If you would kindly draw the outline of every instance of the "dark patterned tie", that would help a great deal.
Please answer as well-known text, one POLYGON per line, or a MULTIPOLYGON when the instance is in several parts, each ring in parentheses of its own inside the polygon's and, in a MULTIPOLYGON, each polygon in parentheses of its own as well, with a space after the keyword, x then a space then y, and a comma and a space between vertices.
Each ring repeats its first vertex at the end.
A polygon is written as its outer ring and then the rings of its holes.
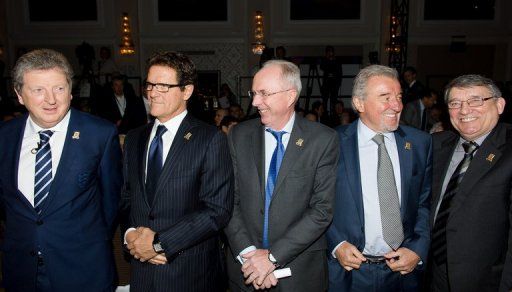
POLYGON ((465 173, 468 168, 473 157, 473 153, 480 147, 474 142, 466 142, 462 144, 465 152, 463 160, 460 162, 449 181, 436 217, 434 226, 432 232, 432 250, 434 258, 438 264, 444 264, 447 258, 446 249, 446 225, 450 212, 450 208, 453 197, 456 195, 459 185, 462 180, 465 173))
POLYGON ((282 142, 282 137, 287 132, 283 131, 274 131, 270 129, 267 129, 275 138, 277 142, 276 147, 273 153, 270 164, 267 178, 267 182, 265 192, 266 193, 265 200, 264 226, 263 229, 263 248, 269 248, 268 235, 268 227, 269 207, 271 202, 272 196, 279 171, 285 151, 282 142))
POLYGON ((372 140, 378 144, 378 168, 377 172, 378 184, 379 206, 380 206, 382 230, 385 242, 394 250, 398 249, 403 241, 404 237, 400 209, 399 199, 394 175, 393 166, 384 142, 384 136, 381 134, 376 134, 372 140))
POLYGON ((40 140, 39 149, 36 154, 35 172, 34 189, 34 208, 39 215, 41 211, 42 204, 47 197, 51 186, 52 178, 52 159, 51 150, 49 141, 54 132, 50 130, 39 131, 40 140))
POLYGON ((151 143, 149 150, 147 171, 146 182, 146 191, 148 202, 151 206, 155 195, 156 188, 161 172, 163 165, 163 145, 162 136, 168 129, 163 125, 158 125, 156 133, 151 143))

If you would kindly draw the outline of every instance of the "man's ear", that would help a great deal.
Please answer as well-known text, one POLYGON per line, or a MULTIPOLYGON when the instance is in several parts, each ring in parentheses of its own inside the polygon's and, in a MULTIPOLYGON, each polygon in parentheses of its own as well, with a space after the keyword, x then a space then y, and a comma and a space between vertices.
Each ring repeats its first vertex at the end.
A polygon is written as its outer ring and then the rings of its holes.
POLYGON ((360 113, 365 111, 364 101, 361 98, 357 97, 353 97, 352 100, 352 102, 354 106, 358 113, 359 111, 360 113))
POLYGON ((186 85, 184 91, 184 96, 183 98, 184 100, 188 100, 191 96, 194 90, 194 85, 190 84, 188 85, 186 85))
POLYGON ((14 90, 18 98, 19 103, 23 105, 24 105, 24 104, 21 94, 17 91, 19 90, 15 89, 14 90))

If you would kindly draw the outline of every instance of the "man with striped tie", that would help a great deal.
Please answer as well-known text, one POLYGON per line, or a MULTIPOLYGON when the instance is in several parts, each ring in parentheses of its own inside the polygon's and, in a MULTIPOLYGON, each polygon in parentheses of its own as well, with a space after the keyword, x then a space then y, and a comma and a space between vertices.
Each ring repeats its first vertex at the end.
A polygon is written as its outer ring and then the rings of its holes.
POLYGON ((66 58, 60 53, 47 49, 39 49, 30 52, 19 58, 13 70, 14 89, 20 102, 27 108, 29 114, 0 125, 0 199, 5 216, 6 227, 2 249, 3 253, 3 276, 7 291, 113 291, 114 271, 111 239, 121 185, 121 151, 115 126, 98 118, 70 109, 73 72, 66 58))
POLYGON ((479 75, 463 75, 452 80, 445 91, 445 100, 448 107, 451 122, 457 132, 445 131, 433 135, 433 149, 434 153, 431 216, 432 235, 431 239, 429 279, 431 291, 510 291, 512 287, 512 210, 511 206, 512 198, 512 126, 497 122, 506 105, 500 91, 493 81, 479 75))

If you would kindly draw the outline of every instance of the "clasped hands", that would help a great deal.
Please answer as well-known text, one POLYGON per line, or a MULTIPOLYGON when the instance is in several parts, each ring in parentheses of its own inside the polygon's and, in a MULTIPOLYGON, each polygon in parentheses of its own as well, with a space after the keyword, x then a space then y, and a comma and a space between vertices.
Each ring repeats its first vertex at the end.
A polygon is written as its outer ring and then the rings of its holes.
POLYGON ((167 264, 167 259, 165 254, 160 254, 156 253, 153 247, 153 243, 155 232, 149 228, 145 227, 139 227, 135 230, 129 231, 126 235, 127 248, 129 249, 130 253, 134 258, 143 262, 148 262, 152 264, 158 265, 167 264))
MULTIPOLYGON (((404 247, 399 247, 396 251, 392 251, 384 255, 386 259, 386 263, 392 271, 399 272, 403 275, 410 273, 414 270, 420 261, 420 257, 416 253, 409 249, 404 247)), ((361 264, 367 260, 362 253, 353 245, 348 242, 344 242, 335 250, 336 257, 345 270, 350 271, 354 269, 359 269, 361 264)))
POLYGON ((275 270, 275 266, 269 259, 269 250, 265 249, 257 249, 255 250, 241 255, 244 261, 241 269, 246 280, 245 283, 246 285, 252 284, 255 289, 268 289, 272 287, 277 285, 278 281, 272 272, 275 270))

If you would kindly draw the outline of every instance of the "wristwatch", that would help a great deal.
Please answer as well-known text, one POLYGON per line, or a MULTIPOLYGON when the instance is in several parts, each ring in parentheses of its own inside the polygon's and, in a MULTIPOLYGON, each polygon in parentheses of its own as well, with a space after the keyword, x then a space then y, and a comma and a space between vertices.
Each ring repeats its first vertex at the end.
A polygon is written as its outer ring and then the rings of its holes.
POLYGON ((164 250, 161 244, 158 233, 155 233, 153 243, 153 248, 155 252, 159 254, 164 253, 164 250))

